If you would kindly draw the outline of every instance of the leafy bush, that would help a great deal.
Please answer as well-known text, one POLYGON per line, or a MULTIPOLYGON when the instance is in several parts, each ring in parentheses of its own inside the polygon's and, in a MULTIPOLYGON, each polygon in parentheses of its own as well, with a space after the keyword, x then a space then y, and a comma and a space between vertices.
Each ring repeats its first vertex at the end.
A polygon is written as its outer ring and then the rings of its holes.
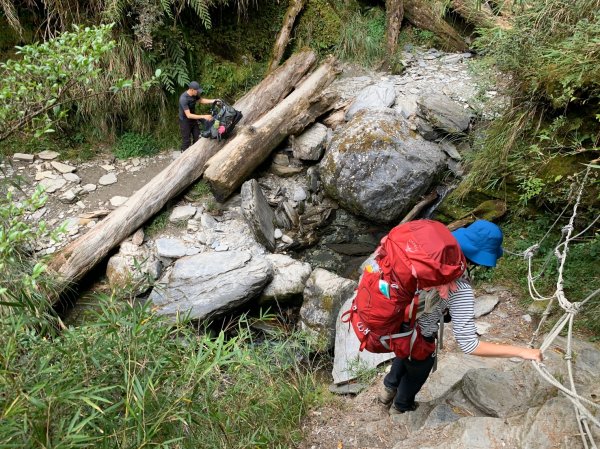
POLYGON ((33 228, 25 222, 25 217, 33 213, 44 205, 47 199, 39 187, 31 198, 16 201, 13 195, 10 191, 0 199, 0 319, 13 319, 11 311, 15 309, 22 311, 21 317, 16 321, 25 329, 36 329, 52 327, 48 296, 52 296, 54 281, 52 277, 46 274, 46 266, 43 259, 35 260, 32 256, 36 242, 48 239, 56 240, 58 235, 65 230, 61 227, 51 232, 43 220, 37 222, 33 228))
POLYGON ((115 147, 114 152, 115 156, 120 159, 125 159, 133 157, 137 157, 150 156, 158 153, 160 149, 154 139, 149 136, 130 132, 122 135, 119 139, 115 147))

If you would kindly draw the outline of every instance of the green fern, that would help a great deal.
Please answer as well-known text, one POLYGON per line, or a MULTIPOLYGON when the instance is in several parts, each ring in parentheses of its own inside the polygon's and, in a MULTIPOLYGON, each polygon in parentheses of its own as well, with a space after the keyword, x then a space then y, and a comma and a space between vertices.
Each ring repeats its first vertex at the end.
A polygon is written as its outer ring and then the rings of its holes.
POLYGON ((211 29, 211 20, 209 12, 209 8, 210 4, 207 0, 186 0, 187 5, 193 9, 200 19, 203 25, 207 29, 211 29))

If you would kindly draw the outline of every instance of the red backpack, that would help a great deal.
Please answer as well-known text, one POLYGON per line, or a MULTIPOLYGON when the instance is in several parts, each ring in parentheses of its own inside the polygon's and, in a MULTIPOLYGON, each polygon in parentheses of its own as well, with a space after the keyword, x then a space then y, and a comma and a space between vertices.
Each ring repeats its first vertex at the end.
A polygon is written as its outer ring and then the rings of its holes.
POLYGON ((430 220, 415 220, 395 227, 381 241, 375 256, 375 260, 379 266, 379 270, 374 272, 367 268, 362 275, 351 308, 343 314, 342 321, 351 323, 354 330, 361 343, 360 349, 376 353, 393 352, 399 357, 423 360, 435 351, 435 342, 425 340, 421 335, 419 326, 415 326, 419 301, 419 294, 422 289, 443 285, 460 278, 466 267, 466 261, 458 243, 446 226, 441 223, 430 220))

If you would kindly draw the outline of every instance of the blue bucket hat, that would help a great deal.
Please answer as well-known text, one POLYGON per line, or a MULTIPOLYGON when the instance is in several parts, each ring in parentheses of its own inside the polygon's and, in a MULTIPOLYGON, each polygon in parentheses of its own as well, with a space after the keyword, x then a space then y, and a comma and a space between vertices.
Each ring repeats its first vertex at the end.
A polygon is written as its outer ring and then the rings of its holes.
POLYGON ((495 224, 485 220, 477 220, 468 227, 460 228, 452 233, 458 242, 466 258, 477 264, 490 267, 494 267, 498 258, 502 256, 503 252, 502 248, 503 234, 500 228, 495 224))

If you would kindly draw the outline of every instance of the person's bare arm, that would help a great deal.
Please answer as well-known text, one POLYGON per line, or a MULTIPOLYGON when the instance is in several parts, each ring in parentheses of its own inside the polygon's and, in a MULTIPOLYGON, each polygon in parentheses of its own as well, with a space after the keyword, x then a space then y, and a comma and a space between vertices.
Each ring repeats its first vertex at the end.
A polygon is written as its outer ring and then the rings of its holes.
POLYGON ((216 101, 219 101, 216 99, 210 99, 202 98, 198 101, 202 104, 211 104, 216 101))
POLYGON ((212 120, 212 116, 208 114, 198 115, 200 114, 195 114, 191 113, 189 109, 185 109, 184 112, 187 118, 190 119, 199 119, 212 120))
POLYGON ((482 341, 481 340, 475 350, 471 352, 471 354, 483 357, 501 357, 506 358, 515 357, 519 357, 525 360, 534 360, 540 362, 543 360, 543 355, 539 349, 531 348, 526 348, 503 344, 498 344, 482 341))

